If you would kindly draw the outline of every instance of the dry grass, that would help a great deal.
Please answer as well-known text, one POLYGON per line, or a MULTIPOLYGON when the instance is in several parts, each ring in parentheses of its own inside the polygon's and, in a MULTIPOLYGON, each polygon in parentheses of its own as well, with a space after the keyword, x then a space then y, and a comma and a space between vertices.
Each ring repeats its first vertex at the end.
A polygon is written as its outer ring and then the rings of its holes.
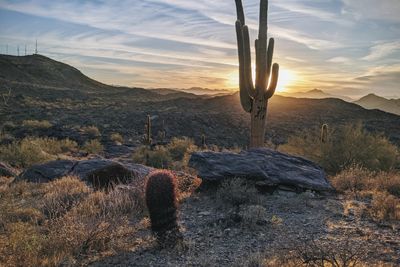
POLYGON ((43 138, 27 137, 20 141, 14 142, 8 145, 0 145, 0 160, 1 160, 15 167, 25 168, 30 166, 34 164, 41 163, 52 160, 56 159, 59 154, 76 151, 78 147, 77 143, 68 139, 60 140, 52 138, 43 138))
POLYGON ((118 143, 122 144, 124 141, 124 139, 122 135, 118 133, 112 133, 110 136, 110 140, 116 143, 118 143))
POLYGON ((99 154, 103 152, 104 150, 104 146, 100 143, 101 142, 95 139, 94 139, 86 142, 85 143, 82 148, 82 150, 90 154, 99 154))
POLYGON ((392 171, 393 172, 372 172, 358 166, 351 166, 350 168, 346 169, 339 174, 331 178, 332 185, 340 192, 344 193, 357 200, 362 198, 371 204, 365 206, 364 213, 376 221, 400 221, 400 173, 392 171))
POLYGON ((253 204, 257 205, 260 201, 258 192, 254 185, 249 184, 247 180, 239 178, 234 178, 232 179, 228 179, 222 182, 222 183, 217 191, 216 197, 221 201, 226 204, 235 206, 239 206, 245 204, 253 204))
POLYGON ((117 187, 107 193, 99 191, 95 192, 75 177, 67 177, 47 184, 29 184, 24 182, 13 184, 6 183, 0 190, 0 266, 39 266, 80 265, 100 257, 110 254, 114 251, 127 249, 130 245, 130 237, 135 228, 129 221, 142 219, 144 209, 143 192, 134 187, 117 187))
POLYGON ((45 120, 40 121, 38 120, 25 120, 22 122, 22 126, 25 127, 30 128, 34 128, 39 129, 39 128, 43 129, 47 129, 51 127, 52 127, 52 125, 49 121, 45 120))

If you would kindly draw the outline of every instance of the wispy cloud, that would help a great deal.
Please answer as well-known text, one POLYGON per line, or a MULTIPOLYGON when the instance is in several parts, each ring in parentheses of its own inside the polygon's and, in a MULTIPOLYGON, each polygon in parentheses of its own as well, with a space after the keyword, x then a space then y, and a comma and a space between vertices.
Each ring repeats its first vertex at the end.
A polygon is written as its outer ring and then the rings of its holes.
POLYGON ((381 42, 378 44, 371 47, 370 52, 367 56, 363 57, 362 59, 370 61, 381 59, 390 55, 397 51, 400 51, 400 40, 396 40, 396 41, 385 42, 381 42))
MULTIPOLYGON (((234 25, 236 18, 234 1, 199 0, 195 1, 179 0, 114 0, 100 1, 0 0, 0 42, 14 47, 30 40, 39 39, 40 52, 76 66, 92 77, 108 83, 150 87, 187 87, 192 86, 231 87, 229 77, 237 71, 236 39, 234 25)), ((323 89, 337 91, 341 88, 360 90, 374 87, 378 78, 381 84, 379 90, 392 91, 395 71, 370 72, 377 66, 393 66, 399 57, 400 5, 399 0, 384 0, 380 1, 332 0, 311 1, 307 0, 270 0, 269 35, 276 39, 275 60, 298 74, 298 83, 289 89, 295 90, 319 87, 323 89), (387 83, 379 78, 387 75, 387 83), (362 81, 356 77, 366 77, 362 81)), ((253 43, 257 34, 259 0, 243 0, 253 43)))

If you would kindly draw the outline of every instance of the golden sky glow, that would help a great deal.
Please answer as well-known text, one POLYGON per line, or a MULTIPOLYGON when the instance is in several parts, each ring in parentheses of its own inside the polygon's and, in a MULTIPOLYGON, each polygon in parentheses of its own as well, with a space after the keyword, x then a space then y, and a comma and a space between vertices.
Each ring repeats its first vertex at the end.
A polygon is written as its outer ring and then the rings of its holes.
MULTIPOLYGON (((276 90, 276 92, 285 92, 290 91, 290 87, 296 87, 296 83, 300 78, 294 71, 287 69, 281 68, 279 72, 279 76, 278 83, 276 90)), ((229 88, 239 88, 239 76, 238 71, 232 71, 226 75, 227 79, 226 80, 226 84, 225 86, 229 88)), ((253 80, 255 79, 255 75, 253 70, 253 80)))

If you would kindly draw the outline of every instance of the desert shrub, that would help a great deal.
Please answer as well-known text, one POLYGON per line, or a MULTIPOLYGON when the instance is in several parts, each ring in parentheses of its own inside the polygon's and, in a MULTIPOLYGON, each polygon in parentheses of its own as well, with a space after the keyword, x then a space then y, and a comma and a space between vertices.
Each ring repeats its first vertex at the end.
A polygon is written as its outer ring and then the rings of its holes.
POLYGON ((52 125, 49 121, 45 120, 40 120, 42 121, 36 120, 25 120, 22 122, 22 126, 27 128, 40 129, 47 129, 51 127, 52 127, 52 125))
POLYGON ((217 191, 217 199, 219 199, 223 202, 234 206, 238 206, 244 204, 259 204, 259 198, 257 189, 247 181, 243 179, 239 178, 231 178, 233 179, 228 179, 222 182, 220 186, 217 191))
POLYGON ((267 220, 267 212, 266 208, 260 205, 251 205, 247 206, 243 206, 240 211, 239 214, 242 219, 242 225, 246 227, 248 227, 252 229, 256 229, 258 225, 264 224, 267 220))
POLYGON ((81 130, 84 133, 90 137, 88 138, 97 138, 101 136, 101 134, 99 130, 96 126, 84 126, 86 127, 82 127, 81 130))
POLYGON ((118 133, 112 133, 110 137, 110 139, 114 142, 123 143, 124 141, 124 139, 122 135, 118 133))
POLYGON ((331 182, 334 188, 339 191, 342 192, 348 191, 356 193, 366 188, 369 179, 373 176, 372 172, 366 169, 356 165, 352 165, 341 172, 335 176, 331 178, 331 182))
POLYGON ((13 142, 12 144, 0 146, 0 159, 5 162, 6 162, 15 167, 19 167, 24 168, 28 167, 34 164, 45 162, 54 159, 54 156, 47 153, 41 148, 39 144, 35 142, 31 139, 27 138, 19 142, 13 142))
POLYGON ((193 140, 185 137, 183 138, 173 138, 169 144, 167 145, 167 149, 169 152, 171 156, 174 161, 179 161, 183 159, 186 153, 190 151, 195 149, 195 146, 193 140))
POLYGON ((171 165, 172 161, 172 160, 171 156, 169 152, 165 147, 161 146, 157 146, 153 148, 149 148, 148 146, 142 146, 137 149, 133 155, 133 160, 138 163, 143 164, 157 168, 167 168, 171 165))
POLYGON ((102 144, 98 140, 94 139, 95 140, 90 140, 86 142, 85 143, 82 148, 82 150, 90 154, 99 154, 103 152, 104 148, 102 144))
POLYGON ((370 210, 369 211, 370 216, 378 221, 393 220, 400 220, 400 199, 386 192, 374 192, 370 210))
POLYGON ((389 142, 384 136, 370 133, 363 129, 361 123, 356 124, 349 124, 330 132, 329 137, 327 142, 321 143, 319 139, 319 130, 315 129, 310 131, 301 133, 288 139, 288 143, 280 146, 279 150, 286 152, 303 156, 319 163, 327 172, 336 173, 352 165, 356 164, 368 169, 376 171, 381 170, 387 171, 395 167, 398 161, 399 153, 397 147, 389 142))
POLYGON ((34 164, 41 163, 51 160, 55 159, 58 154, 77 150, 77 143, 68 139, 60 140, 52 138, 39 138, 27 137, 20 141, 16 141, 8 145, 4 145, 0 146, 0 160, 4 161, 15 167, 20 167, 25 168, 30 166, 34 164))

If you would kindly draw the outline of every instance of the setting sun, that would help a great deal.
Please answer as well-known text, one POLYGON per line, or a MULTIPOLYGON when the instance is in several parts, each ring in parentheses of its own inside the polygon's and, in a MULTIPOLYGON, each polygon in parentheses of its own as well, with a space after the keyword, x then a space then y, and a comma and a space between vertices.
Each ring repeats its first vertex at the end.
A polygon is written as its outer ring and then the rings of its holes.
POLYGON ((288 90, 288 87, 294 84, 296 80, 297 76, 295 73, 289 70, 281 68, 279 72, 278 84, 276 90, 276 92, 284 92, 288 90))
MULTIPOLYGON (((279 75, 278 84, 276 90, 276 92, 283 92, 287 91, 289 87, 295 83, 297 79, 297 77, 296 73, 290 70, 280 68, 279 75)), ((238 71, 233 71, 228 74, 226 83, 227 87, 232 88, 239 88, 239 76, 238 71)), ((255 78, 255 74, 253 70, 253 81, 255 78)), ((253 69, 254 71, 254 66, 253 69)))

